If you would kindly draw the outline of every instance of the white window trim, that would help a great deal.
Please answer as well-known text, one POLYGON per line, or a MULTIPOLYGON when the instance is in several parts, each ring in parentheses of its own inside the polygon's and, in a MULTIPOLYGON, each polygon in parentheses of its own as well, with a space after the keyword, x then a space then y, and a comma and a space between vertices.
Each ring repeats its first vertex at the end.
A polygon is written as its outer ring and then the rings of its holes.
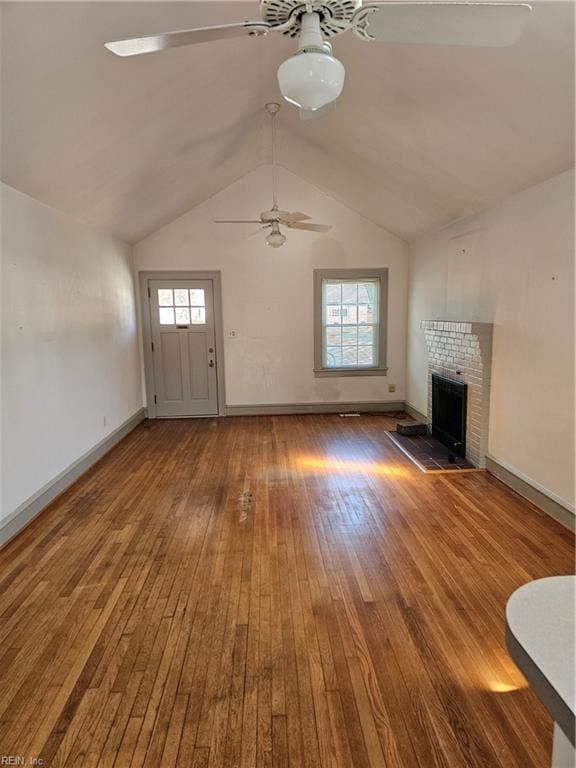
POLYGON ((387 375, 386 355, 387 349, 388 287, 388 268, 360 268, 356 269, 314 269, 314 377, 383 376, 387 375), (323 364, 323 333, 322 310, 322 285, 324 279, 339 280, 360 280, 369 278, 380 280, 378 354, 379 366, 348 368, 326 368, 323 364))

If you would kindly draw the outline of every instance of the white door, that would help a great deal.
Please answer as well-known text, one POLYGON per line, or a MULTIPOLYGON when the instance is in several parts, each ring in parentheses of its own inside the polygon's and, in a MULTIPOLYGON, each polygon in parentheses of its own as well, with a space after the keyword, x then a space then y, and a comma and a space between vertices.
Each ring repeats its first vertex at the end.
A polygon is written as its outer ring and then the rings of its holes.
POLYGON ((151 324, 155 406, 157 417, 184 417, 218 415, 217 363, 215 342, 214 293, 212 280, 161 279, 148 281, 149 304, 151 324))

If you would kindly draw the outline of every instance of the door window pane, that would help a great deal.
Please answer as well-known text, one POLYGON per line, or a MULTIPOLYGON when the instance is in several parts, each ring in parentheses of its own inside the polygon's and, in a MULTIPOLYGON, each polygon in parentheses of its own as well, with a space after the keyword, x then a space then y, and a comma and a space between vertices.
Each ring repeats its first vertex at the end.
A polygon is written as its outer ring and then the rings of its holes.
POLYGON ((201 307, 205 306, 205 294, 204 289, 190 289, 190 305, 193 307, 201 307))
POLYGON ((204 307, 191 307, 191 324, 206 324, 206 313, 204 307))
POLYGON ((174 289, 175 303, 176 306, 189 306, 189 293, 188 289, 174 289))
POLYGON ((175 323, 174 307, 160 307, 159 312, 160 324, 165 325, 171 325, 175 323))
POLYGON ((176 307, 176 324, 190 324, 190 307, 176 307))
POLYGON ((158 289, 158 306, 174 306, 173 293, 173 289, 158 289))

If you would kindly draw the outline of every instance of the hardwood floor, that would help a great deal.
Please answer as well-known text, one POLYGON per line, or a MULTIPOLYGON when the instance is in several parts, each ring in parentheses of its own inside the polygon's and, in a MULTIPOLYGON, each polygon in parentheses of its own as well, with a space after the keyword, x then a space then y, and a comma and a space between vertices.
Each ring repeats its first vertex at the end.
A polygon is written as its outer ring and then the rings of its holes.
POLYGON ((549 768, 551 729, 549 718, 508 657, 504 645, 504 606, 513 589, 530 579, 573 571, 571 534, 487 474, 424 475, 382 433, 396 423, 388 417, 288 416, 149 422, 139 427, 0 553, 0 754, 44 758, 44 766, 160 766, 299 767, 334 766, 549 768))

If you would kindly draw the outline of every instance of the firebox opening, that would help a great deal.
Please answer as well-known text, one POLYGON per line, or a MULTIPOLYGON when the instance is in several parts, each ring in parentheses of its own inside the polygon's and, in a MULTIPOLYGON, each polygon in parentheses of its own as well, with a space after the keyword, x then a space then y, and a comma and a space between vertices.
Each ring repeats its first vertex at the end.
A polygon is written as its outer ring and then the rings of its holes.
POLYGON ((457 456, 464 458, 466 453, 466 422, 467 400, 467 384, 442 377, 436 374, 432 374, 432 435, 445 445, 457 456))

